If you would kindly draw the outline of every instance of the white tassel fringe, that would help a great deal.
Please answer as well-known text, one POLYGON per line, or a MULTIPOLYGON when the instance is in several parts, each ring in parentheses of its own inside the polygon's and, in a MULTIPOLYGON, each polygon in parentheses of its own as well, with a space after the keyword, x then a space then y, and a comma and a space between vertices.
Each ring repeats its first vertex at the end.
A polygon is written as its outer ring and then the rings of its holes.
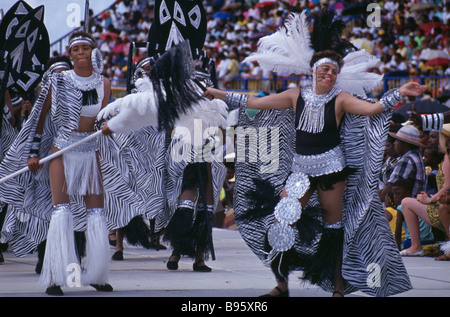
POLYGON ((94 194, 98 195, 102 193, 102 185, 100 179, 100 173, 97 159, 97 155, 95 151, 87 152, 81 152, 74 151, 63 154, 63 159, 68 195, 79 195, 94 194))
POLYGON ((46 246, 44 261, 42 271, 40 277, 40 283, 45 286, 55 285, 62 286, 67 285, 67 279, 70 272, 70 265, 79 265, 76 255, 74 239, 73 218, 72 214, 70 210, 69 204, 59 204, 54 207, 48 232, 46 246))
POLYGON ((84 269, 82 279, 84 285, 95 284, 103 285, 108 282, 109 274, 110 255, 109 252, 108 231, 104 214, 103 208, 94 208, 88 209, 86 237, 86 257, 84 265, 84 269))
POLYGON ((440 246, 441 251, 445 254, 448 255, 450 255, 450 241, 448 241, 446 242, 440 246))

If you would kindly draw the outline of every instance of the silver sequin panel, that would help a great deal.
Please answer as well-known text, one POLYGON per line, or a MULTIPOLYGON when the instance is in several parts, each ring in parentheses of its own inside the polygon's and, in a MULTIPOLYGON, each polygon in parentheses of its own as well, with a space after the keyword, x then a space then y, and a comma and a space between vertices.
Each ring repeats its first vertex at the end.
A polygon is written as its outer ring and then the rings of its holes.
MULTIPOLYGON (((56 136, 53 141, 53 145, 58 148, 61 149, 65 148, 89 136, 95 132, 77 132, 73 131, 67 139, 60 136, 56 136)), ((71 151, 82 152, 90 152, 98 150, 98 139, 90 139, 92 140, 82 143, 71 151)))
POLYGON ((295 153, 293 159, 292 167, 292 171, 296 173, 304 173, 309 176, 314 177, 329 174, 343 170, 345 168, 346 164, 345 158, 340 145, 336 147, 321 154, 313 155, 302 155, 295 153))

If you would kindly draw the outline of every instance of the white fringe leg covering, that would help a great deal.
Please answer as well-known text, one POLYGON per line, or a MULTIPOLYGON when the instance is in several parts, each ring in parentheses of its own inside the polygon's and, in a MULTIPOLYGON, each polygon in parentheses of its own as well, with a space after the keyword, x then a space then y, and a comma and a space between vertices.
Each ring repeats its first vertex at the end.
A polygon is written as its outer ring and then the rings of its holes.
POLYGON ((440 250, 446 255, 450 255, 450 241, 448 241, 446 242, 440 246, 440 250))
POLYGON ((45 286, 55 285, 62 286, 67 285, 67 278, 73 265, 80 267, 76 256, 74 239, 73 218, 69 204, 59 204, 54 206, 48 232, 46 246, 44 261, 42 271, 40 277, 40 283, 45 286))
POLYGON ((94 284, 104 285, 108 282, 109 272, 110 256, 109 252, 108 231, 103 208, 93 208, 87 210, 87 220, 86 243, 86 260, 84 265, 83 284, 87 285, 94 284))

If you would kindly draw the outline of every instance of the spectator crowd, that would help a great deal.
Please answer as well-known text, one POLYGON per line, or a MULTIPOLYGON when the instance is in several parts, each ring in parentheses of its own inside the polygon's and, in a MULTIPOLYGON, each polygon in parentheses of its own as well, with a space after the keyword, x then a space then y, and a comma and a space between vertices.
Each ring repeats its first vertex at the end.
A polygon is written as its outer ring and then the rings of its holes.
MULTIPOLYGON (((242 64, 242 60, 255 50, 259 38, 272 32, 282 25, 289 13, 305 10, 309 12, 324 7, 331 8, 348 24, 343 36, 356 46, 365 49, 382 60, 372 71, 403 76, 449 76, 448 58, 450 60, 450 2, 437 1, 403 0, 378 1, 373 12, 378 14, 371 17, 371 10, 357 1, 340 0, 247 0, 205 0, 204 5, 207 15, 207 33, 204 48, 208 55, 216 61, 217 73, 222 87, 228 88, 231 81, 237 78, 270 79, 274 75, 263 70, 256 64, 242 64)), ((148 35, 154 16, 154 0, 116 0, 110 8, 95 16, 91 15, 90 27, 92 32, 98 39, 105 61, 105 75, 113 81, 125 80, 129 48, 132 42, 144 42, 148 40, 148 35)), ((138 49, 133 58, 133 63, 146 53, 138 49)))

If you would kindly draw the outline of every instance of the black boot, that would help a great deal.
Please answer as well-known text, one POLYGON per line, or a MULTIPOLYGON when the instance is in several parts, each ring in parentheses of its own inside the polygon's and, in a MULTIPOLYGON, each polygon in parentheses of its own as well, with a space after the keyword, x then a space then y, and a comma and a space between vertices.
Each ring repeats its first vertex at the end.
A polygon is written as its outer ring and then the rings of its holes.
POLYGON ((47 295, 54 296, 60 296, 64 295, 64 294, 60 286, 56 285, 51 285, 53 286, 48 287, 45 292, 47 295))
POLYGON ((35 272, 38 274, 41 274, 42 268, 43 263, 45 254, 46 240, 45 240, 39 244, 37 249, 38 255, 38 261, 35 268, 35 272))
POLYGON ((205 212, 203 204, 199 203, 197 207, 197 211, 192 229, 192 235, 196 250, 199 252, 205 252, 207 253, 213 251, 212 240, 212 226, 214 218, 214 205, 207 205, 207 209, 205 212))

